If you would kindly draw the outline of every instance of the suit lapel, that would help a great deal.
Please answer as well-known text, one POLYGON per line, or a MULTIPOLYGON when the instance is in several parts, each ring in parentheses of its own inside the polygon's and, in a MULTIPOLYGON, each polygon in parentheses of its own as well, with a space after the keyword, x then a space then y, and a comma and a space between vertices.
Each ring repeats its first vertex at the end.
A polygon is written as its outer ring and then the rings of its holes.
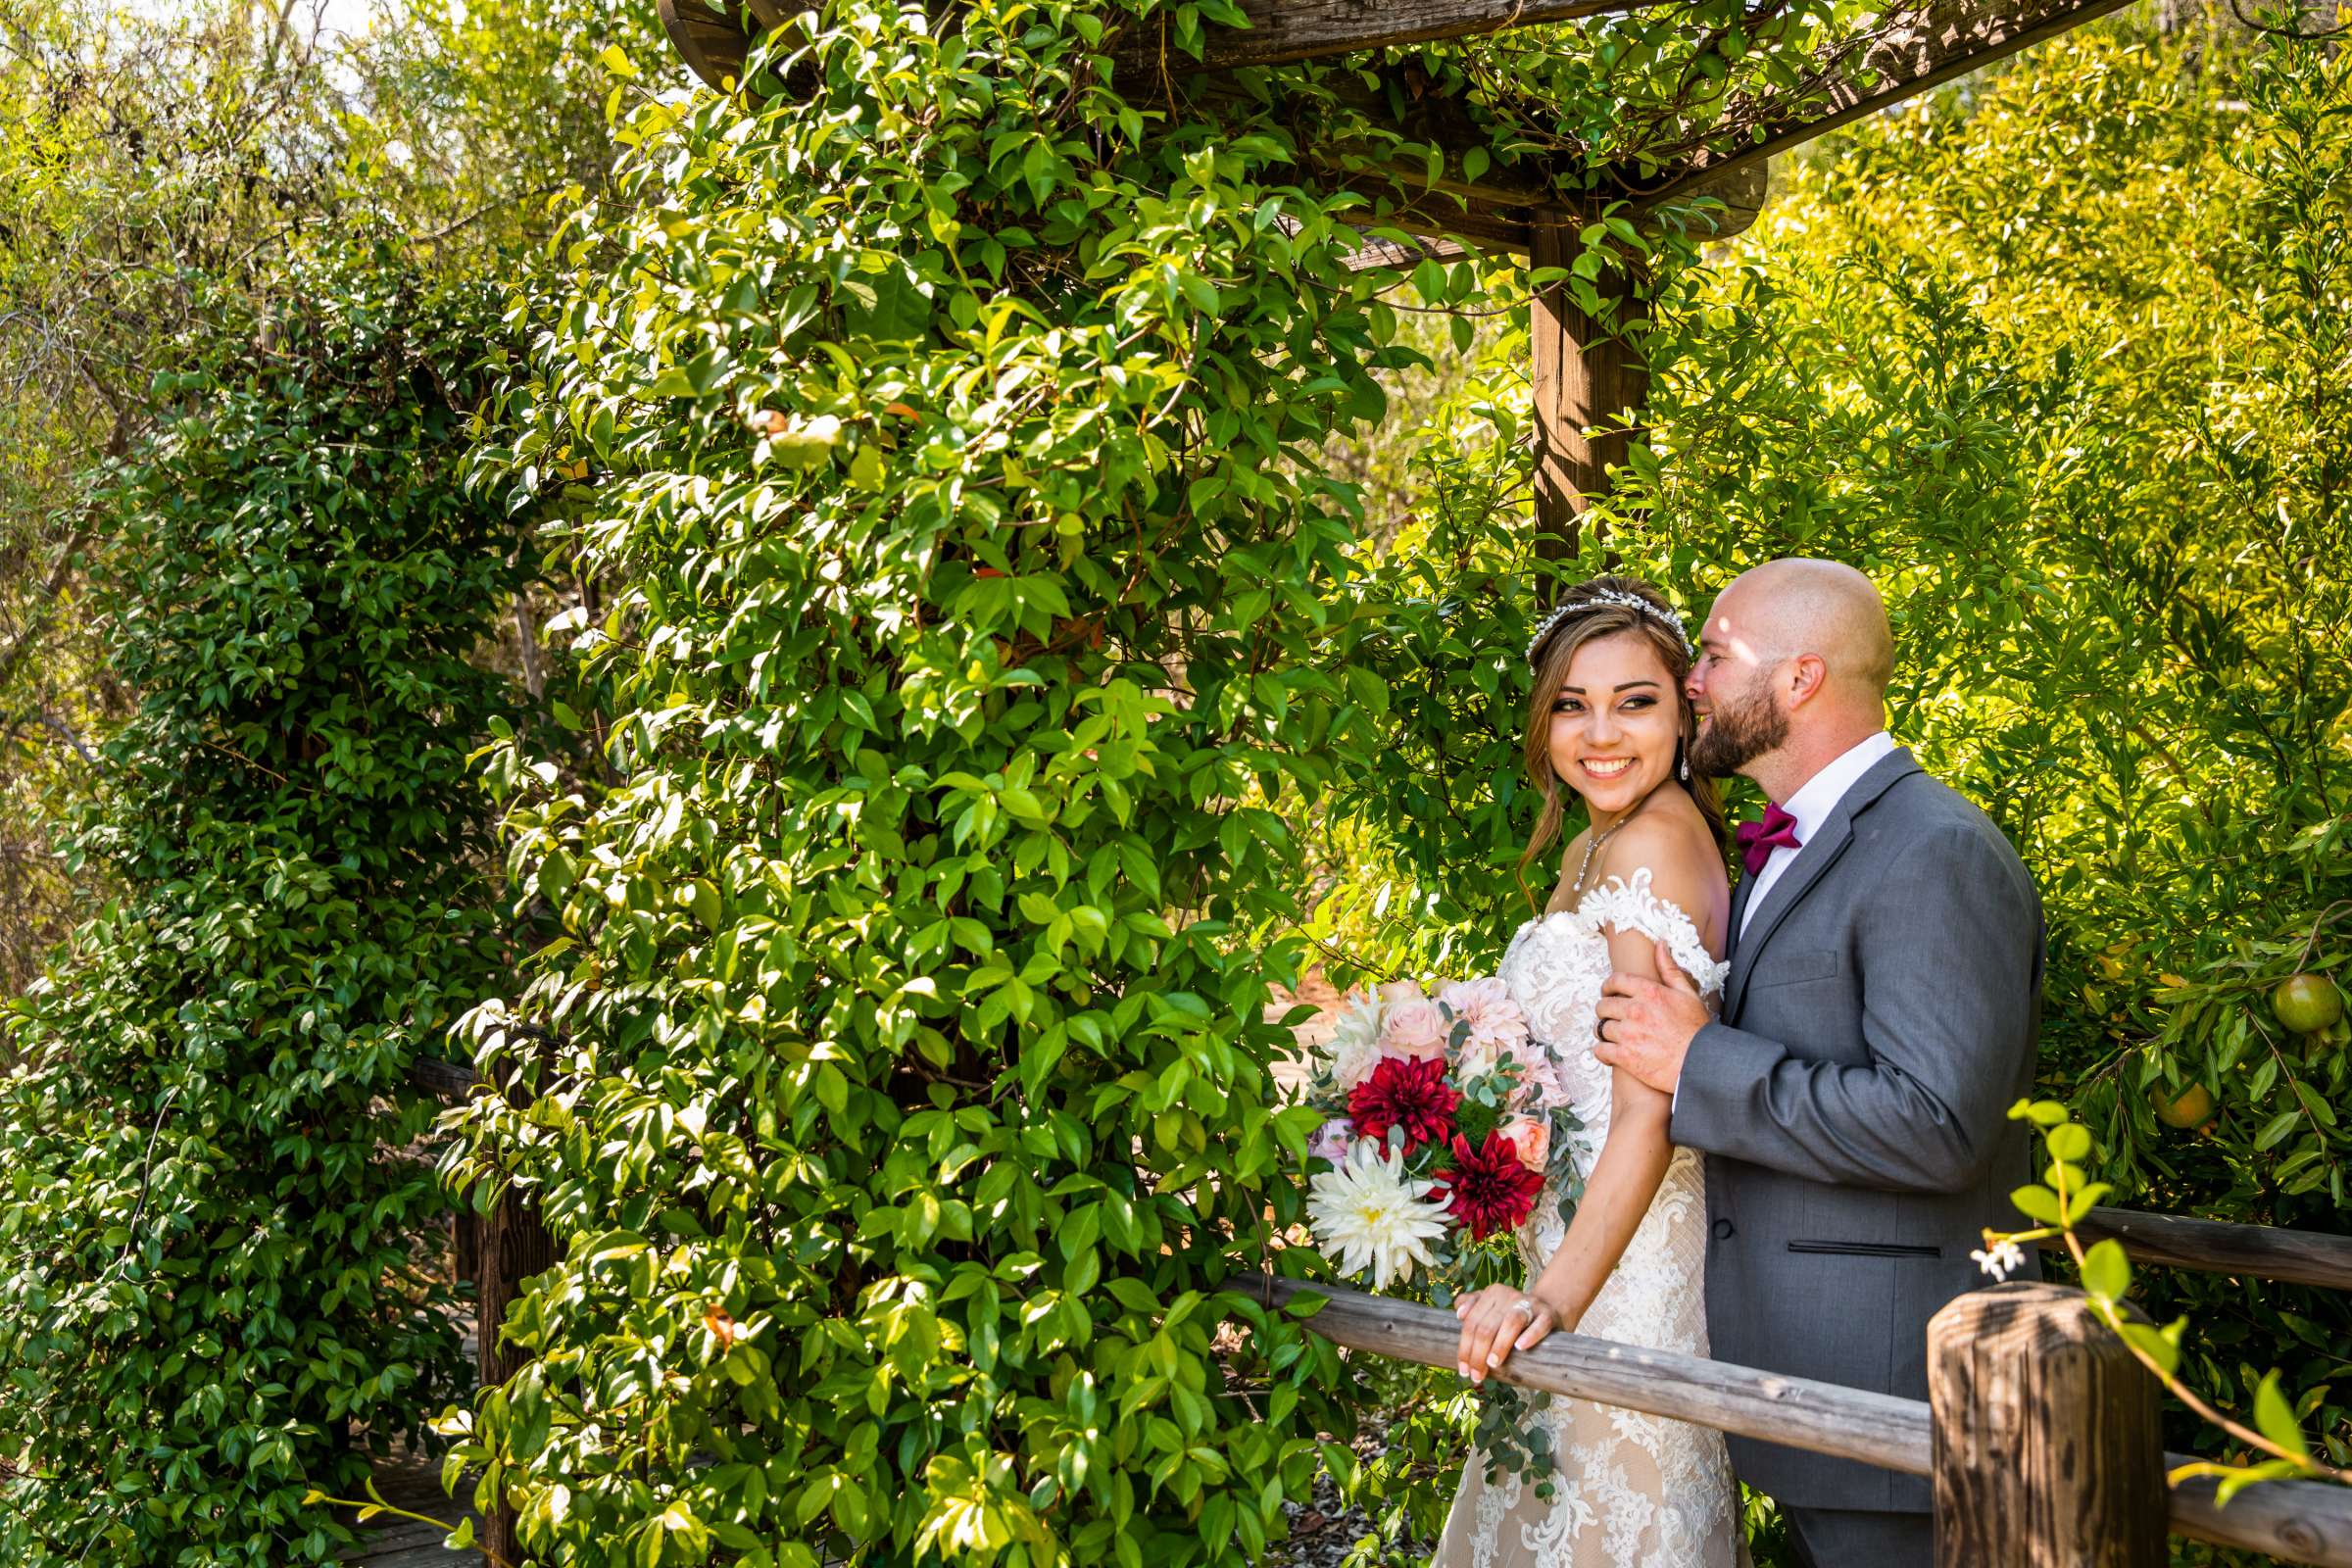
MULTIPOLYGON (((1781 923, 1850 845, 1853 820, 1900 778, 1921 770, 1907 750, 1898 748, 1871 767, 1850 787, 1821 830, 1799 850, 1795 858, 1771 888, 1733 946, 1732 969, 1726 987, 1724 1017, 1735 1018, 1761 952, 1781 923)), ((1732 917, 1737 932, 1754 879, 1744 879, 1732 917)))
POLYGON ((1756 875, 1745 871, 1743 866, 1740 880, 1733 890, 1727 941, 1727 958, 1736 961, 1742 939, 1741 927, 1744 910, 1756 881, 1756 875))

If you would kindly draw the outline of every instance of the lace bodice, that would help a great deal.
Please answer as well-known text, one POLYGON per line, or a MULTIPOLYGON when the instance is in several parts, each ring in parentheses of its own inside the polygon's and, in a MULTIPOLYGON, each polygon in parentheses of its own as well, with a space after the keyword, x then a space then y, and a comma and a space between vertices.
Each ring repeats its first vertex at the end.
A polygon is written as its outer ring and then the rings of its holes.
MULTIPOLYGON (((1441 1568, 1592 1568, 1637 1563, 1657 1568, 1730 1568, 1740 1555, 1731 1476, 1720 1433, 1645 1414, 1558 1399, 1549 1415, 1559 1470, 1552 1498, 1543 1500, 1513 1473, 1487 1484, 1483 1455, 1473 1455, 1436 1560, 1441 1568)), ((1648 869, 1604 880, 1574 907, 1526 922, 1512 939, 1498 971, 1559 1073, 1584 1127, 1572 1154, 1579 1176, 1588 1176, 1609 1130, 1612 1073, 1592 1055, 1595 1004, 1611 968, 1609 933, 1639 932, 1662 941, 1706 996, 1719 996, 1729 967, 1713 959, 1689 914, 1654 894, 1648 869)), ((1647 1212, 1577 1329, 1582 1334, 1644 1348, 1706 1355, 1703 1288, 1705 1218, 1703 1171, 1696 1152, 1677 1149, 1647 1212)), ((1565 1237, 1557 1189, 1547 1186, 1518 1242, 1531 1282, 1565 1237)))

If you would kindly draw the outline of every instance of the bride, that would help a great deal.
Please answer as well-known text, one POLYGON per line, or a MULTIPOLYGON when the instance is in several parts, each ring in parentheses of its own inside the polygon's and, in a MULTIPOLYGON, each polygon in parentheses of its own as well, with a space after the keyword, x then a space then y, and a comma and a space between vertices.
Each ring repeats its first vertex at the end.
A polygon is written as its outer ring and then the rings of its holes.
MULTIPOLYGON (((1680 619, 1656 589, 1633 579, 1603 575, 1572 588, 1528 647, 1535 674, 1524 754, 1545 803, 1522 867, 1559 831, 1563 782, 1581 796, 1592 825, 1568 846, 1547 910, 1516 932, 1498 971, 1569 1087, 1586 1132, 1575 1162, 1586 1189, 1563 1232, 1558 1192, 1547 1189, 1518 1238, 1528 1288, 1491 1287, 1458 1299, 1460 1373, 1477 1383, 1557 1328, 1651 1348, 1707 1354, 1702 1281, 1707 1225, 1700 1155, 1669 1144, 1669 1099, 1592 1056, 1595 1000, 1612 969, 1657 978, 1661 946, 1709 998, 1719 997, 1729 906, 1721 813, 1708 781, 1691 779, 1684 756, 1696 726, 1682 685, 1693 656, 1680 619)), ((1720 1433, 1636 1412, 1556 1397, 1544 1413, 1558 1466, 1547 1501, 1511 1470, 1489 1482, 1485 1453, 1472 1453, 1434 1560, 1435 1568, 1729 1568, 1740 1558, 1735 1489, 1720 1433)))

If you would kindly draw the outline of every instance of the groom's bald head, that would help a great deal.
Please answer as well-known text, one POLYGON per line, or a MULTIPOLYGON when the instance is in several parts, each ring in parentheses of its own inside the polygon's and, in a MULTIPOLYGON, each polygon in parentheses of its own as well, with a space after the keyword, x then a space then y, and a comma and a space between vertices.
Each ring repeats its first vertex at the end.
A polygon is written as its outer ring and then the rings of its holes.
POLYGON ((1885 697, 1892 669, 1892 640, 1883 601, 1870 579, 1850 566, 1830 561, 1792 558, 1770 562, 1741 574, 1719 594, 1700 632, 1700 656, 1687 684, 1702 720, 1690 757, 1692 766, 1708 773, 1744 772, 1781 800, 1821 765, 1885 726, 1885 697))
POLYGON ((1849 565, 1828 560, 1789 558, 1766 563, 1742 574, 1720 595, 1710 620, 1729 612, 1771 657, 1786 659, 1811 654, 1823 660, 1828 683, 1838 697, 1881 707, 1892 672, 1893 645, 1884 601, 1868 577, 1849 565))

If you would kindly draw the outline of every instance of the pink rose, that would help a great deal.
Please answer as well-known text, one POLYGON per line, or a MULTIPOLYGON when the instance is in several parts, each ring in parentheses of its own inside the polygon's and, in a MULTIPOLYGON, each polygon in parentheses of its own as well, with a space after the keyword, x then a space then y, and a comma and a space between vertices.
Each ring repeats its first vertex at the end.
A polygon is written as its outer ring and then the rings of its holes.
POLYGON ((1443 1055, 1450 1024, 1438 1004, 1412 988, 1410 994, 1388 999, 1379 1044, 1384 1054, 1393 1057, 1418 1058, 1443 1055))
POLYGON ((1325 1122, 1318 1130, 1310 1144, 1309 1155, 1330 1161, 1335 1167, 1345 1163, 1353 1141, 1351 1123, 1345 1118, 1335 1118, 1325 1122))
POLYGON ((1549 1114, 1537 1116, 1521 1115, 1507 1118, 1499 1128, 1500 1135, 1512 1143, 1519 1160, 1531 1170, 1541 1173, 1546 1170, 1550 1128, 1549 1114))

